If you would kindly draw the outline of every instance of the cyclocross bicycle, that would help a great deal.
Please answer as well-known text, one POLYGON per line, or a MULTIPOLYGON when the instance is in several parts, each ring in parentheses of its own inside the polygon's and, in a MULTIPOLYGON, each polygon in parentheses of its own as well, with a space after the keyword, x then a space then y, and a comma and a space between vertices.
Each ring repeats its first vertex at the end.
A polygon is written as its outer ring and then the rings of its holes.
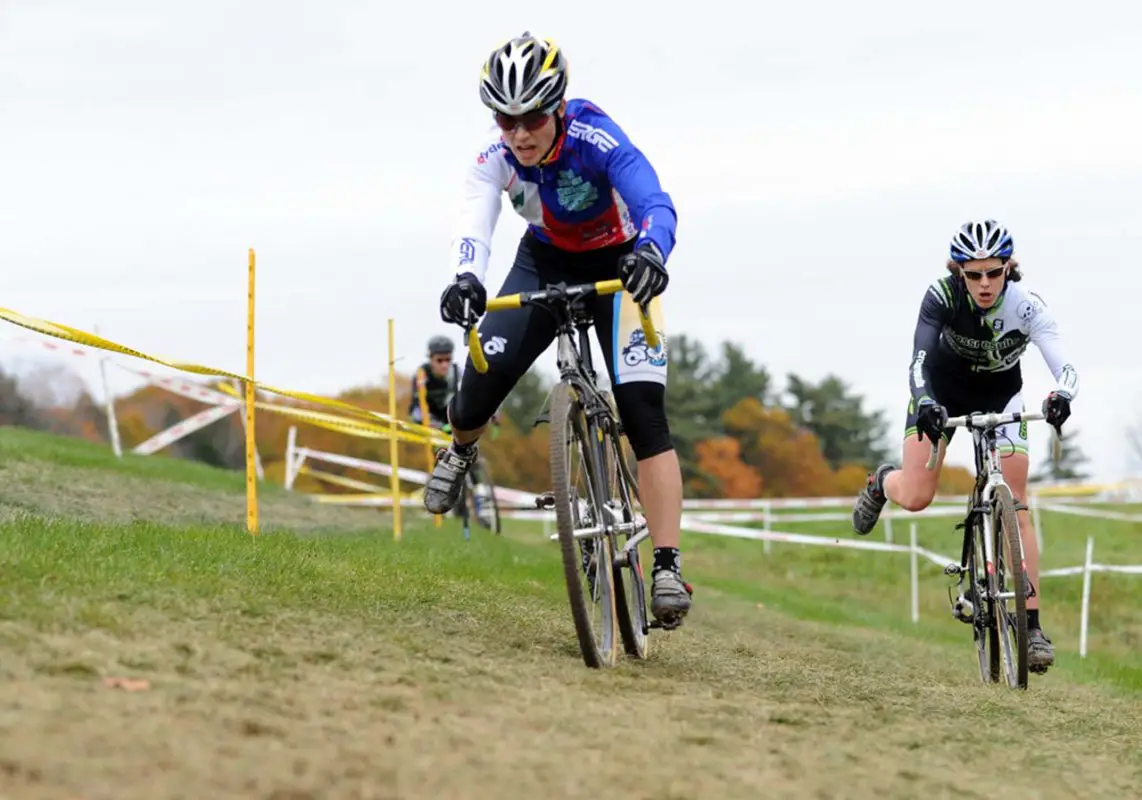
MULTIPOLYGON (((594 318, 585 301, 594 296, 613 294, 623 289, 620 279, 580 285, 550 284, 545 289, 493 298, 486 303, 489 312, 531 305, 546 309, 557 321, 557 361, 560 377, 549 398, 551 492, 540 496, 535 503, 539 509, 554 509, 571 611, 584 662, 591 668, 615 666, 618 659, 620 643, 630 657, 647 658, 649 628, 670 627, 648 620, 646 593, 638 546, 650 536, 644 519, 634 511, 639 491, 623 449, 619 420, 612 396, 597 387, 588 334, 594 318)), ((488 369, 476 328, 470 323, 465 326, 472 364, 480 373, 488 369)), ((656 348, 660 340, 644 308, 639 308, 646 345, 656 348)))
MULTIPOLYGON (((1026 505, 1017 505, 1010 489, 1002 477, 997 428, 1006 424, 1042 420, 1046 417, 1037 411, 1007 413, 975 413, 948 419, 944 428, 964 427, 972 432, 976 471, 976 482, 969 500, 967 517, 955 528, 964 530, 961 562, 946 565, 945 574, 957 577, 958 596, 951 600, 953 617, 972 626, 982 681, 995 684, 1003 679, 1009 687, 1026 689, 1028 684, 1028 638, 1026 600, 1035 594, 1027 573, 1016 511, 1025 509, 1026 505)), ((933 445, 927 468, 934 469, 938 458, 938 445, 933 445)))

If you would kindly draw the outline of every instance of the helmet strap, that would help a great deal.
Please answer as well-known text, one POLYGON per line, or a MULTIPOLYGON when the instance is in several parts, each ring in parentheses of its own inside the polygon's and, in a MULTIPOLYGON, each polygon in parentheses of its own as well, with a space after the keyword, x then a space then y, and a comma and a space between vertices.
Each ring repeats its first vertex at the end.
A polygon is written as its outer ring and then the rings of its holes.
POLYGON ((564 136, 565 130, 563 115, 559 112, 558 106, 553 114, 556 127, 556 133, 548 150, 540 160, 538 164, 542 165, 546 162, 553 152, 557 150, 564 136))

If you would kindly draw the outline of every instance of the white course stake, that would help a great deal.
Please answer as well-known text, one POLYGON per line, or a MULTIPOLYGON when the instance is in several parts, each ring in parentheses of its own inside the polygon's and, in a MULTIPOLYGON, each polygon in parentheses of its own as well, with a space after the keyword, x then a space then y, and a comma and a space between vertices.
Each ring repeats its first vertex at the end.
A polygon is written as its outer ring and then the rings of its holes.
POLYGON ((917 624, 919 620, 919 601, 918 566, 917 523, 913 522, 910 525, 910 562, 911 584, 911 605, 912 621, 917 624))
POLYGON ((1081 614, 1080 643, 1080 658, 1086 658, 1087 646, 1089 615, 1092 566, 1093 557, 1094 537, 1088 537, 1086 556, 1083 573, 1083 588, 1081 614))
POLYGON ((1038 495, 1032 495, 1030 501, 1030 516, 1034 529, 1038 547, 1041 555, 1043 551, 1043 534, 1040 510, 1040 505, 1038 495))
MULTIPOLYGON (((771 505, 767 503, 763 508, 763 530, 767 532, 771 531, 772 527, 772 516, 771 505)), ((763 542, 763 552, 768 555, 771 551, 772 546, 770 539, 765 539, 763 542)))
MULTIPOLYGON (((114 406, 114 398, 110 391, 106 367, 108 357, 104 356, 99 361, 104 396, 105 410, 109 434, 114 455, 118 458, 122 458, 122 452, 120 436, 114 406)), ((98 326, 94 326, 93 331, 98 337, 98 326)))

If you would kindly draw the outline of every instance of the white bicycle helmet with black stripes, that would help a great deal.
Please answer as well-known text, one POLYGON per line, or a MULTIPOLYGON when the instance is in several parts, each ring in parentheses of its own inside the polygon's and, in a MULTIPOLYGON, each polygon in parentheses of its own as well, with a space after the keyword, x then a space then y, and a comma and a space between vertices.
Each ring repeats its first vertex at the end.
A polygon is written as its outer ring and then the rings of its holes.
POLYGON ((969 221, 960 226, 952 238, 950 245, 950 256, 953 261, 960 262, 996 257, 1007 259, 1012 256, 1014 247, 1013 238, 1005 227, 994 220, 989 219, 981 221, 969 221))
POLYGON ((480 96, 483 103, 496 113, 512 116, 518 116, 538 111, 543 112, 553 111, 563 99, 566 90, 568 74, 567 63, 560 48, 550 39, 540 39, 525 31, 492 52, 482 68, 480 82, 480 96))

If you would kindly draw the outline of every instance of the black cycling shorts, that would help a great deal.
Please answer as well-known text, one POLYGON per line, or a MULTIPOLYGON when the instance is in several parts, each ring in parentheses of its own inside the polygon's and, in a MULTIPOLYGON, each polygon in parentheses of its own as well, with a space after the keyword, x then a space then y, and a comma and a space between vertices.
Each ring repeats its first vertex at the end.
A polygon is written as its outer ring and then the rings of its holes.
MULTIPOLYGON (((665 346, 652 350, 646 345, 636 305, 625 292, 590 299, 596 334, 623 425, 637 458, 642 459, 672 449, 665 414, 665 394, 667 359, 665 346)), ((454 429, 471 431, 486 424, 517 382, 554 341, 556 330, 554 317, 542 307, 528 306, 486 314, 479 327, 489 371, 480 374, 467 359, 460 386, 449 409, 454 429)), ((618 278, 618 259, 633 249, 633 242, 581 253, 566 252, 526 234, 521 240, 514 263, 499 291, 499 296, 541 289, 549 283, 579 284, 618 278)), ((657 297, 648 308, 657 331, 664 331, 660 301, 657 297)))
MULTIPOLYGON (((933 399, 945 407, 949 418, 974 413, 1008 413, 1024 410, 1021 392, 1021 381, 1013 382, 1007 375, 985 376, 979 373, 955 373, 940 370, 934 364, 929 371, 933 399)), ((1028 454, 1027 421, 1019 423, 1010 423, 997 429, 999 449, 1001 453, 1017 453, 1028 454)), ((905 428, 905 437, 917 435, 917 409, 913 399, 909 402, 905 428)), ((943 436, 946 441, 950 442, 957 429, 951 428, 944 431, 943 436)))

